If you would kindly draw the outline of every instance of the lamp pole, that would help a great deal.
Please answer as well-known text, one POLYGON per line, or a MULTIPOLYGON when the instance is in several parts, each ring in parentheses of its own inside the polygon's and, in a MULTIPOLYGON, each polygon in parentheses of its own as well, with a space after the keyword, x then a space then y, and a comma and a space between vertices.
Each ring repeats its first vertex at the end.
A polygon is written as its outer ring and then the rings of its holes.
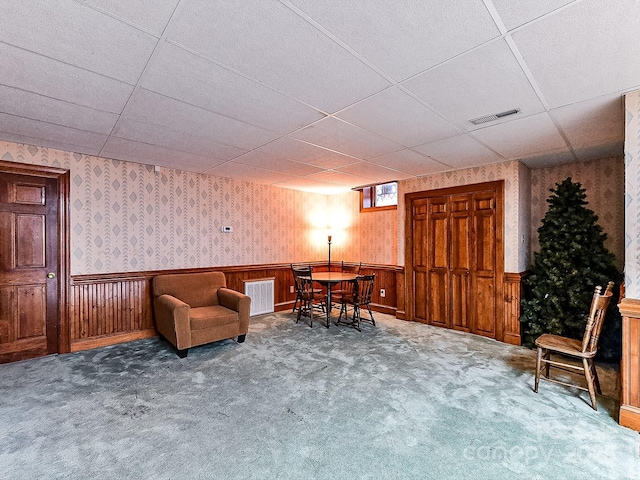
POLYGON ((328 235, 328 271, 330 271, 331 265, 331 249, 332 235, 328 235))

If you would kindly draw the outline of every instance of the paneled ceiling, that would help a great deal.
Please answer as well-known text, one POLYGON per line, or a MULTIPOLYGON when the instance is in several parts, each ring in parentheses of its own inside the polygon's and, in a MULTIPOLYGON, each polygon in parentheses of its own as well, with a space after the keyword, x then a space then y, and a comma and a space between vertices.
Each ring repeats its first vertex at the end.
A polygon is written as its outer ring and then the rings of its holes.
POLYGON ((0 139, 303 190, 331 193, 374 182, 403 179, 472 166, 518 159, 533 168, 623 154, 624 133, 623 94, 640 88, 640 0, 352 0, 341 2, 330 0, 4 0, 0 22, 0 139), (514 109, 519 113, 476 125, 469 120, 514 109))

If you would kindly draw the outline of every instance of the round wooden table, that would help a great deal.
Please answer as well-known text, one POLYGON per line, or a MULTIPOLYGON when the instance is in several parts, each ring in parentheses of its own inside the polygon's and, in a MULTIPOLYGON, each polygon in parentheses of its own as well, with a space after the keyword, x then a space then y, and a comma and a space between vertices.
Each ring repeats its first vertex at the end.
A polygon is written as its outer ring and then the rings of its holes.
POLYGON ((332 286, 340 283, 344 281, 353 281, 359 275, 355 273, 337 272, 312 272, 312 280, 326 286, 327 288, 327 312, 326 327, 329 328, 332 302, 332 286))

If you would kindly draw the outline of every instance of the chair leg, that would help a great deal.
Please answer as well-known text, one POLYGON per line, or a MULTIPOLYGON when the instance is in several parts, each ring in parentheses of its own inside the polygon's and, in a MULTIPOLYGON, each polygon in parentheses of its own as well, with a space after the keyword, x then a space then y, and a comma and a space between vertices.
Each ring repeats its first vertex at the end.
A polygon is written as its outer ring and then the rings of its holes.
POLYGON ((336 325, 340 325, 343 313, 345 314, 345 319, 346 317, 346 304, 344 303, 342 303, 338 319, 336 323, 336 325))
POLYGON ((292 314, 295 313, 296 309, 298 306, 299 297, 297 295, 296 297, 292 311, 292 314))
POLYGON ((597 410, 597 402, 595 390, 594 385, 594 380, 592 374, 592 372, 590 368, 588 359, 583 358, 583 365, 589 393, 591 401, 592 407, 595 410, 597 410))
POLYGON ((183 350, 176 349, 176 353, 179 358, 186 358, 188 354, 188 348, 186 349, 181 349, 183 350))
POLYGON ((547 350, 545 350, 543 358, 548 361, 546 362, 545 363, 545 377, 548 378, 549 378, 551 364, 547 362, 549 361, 551 356, 551 352, 547 350))
POLYGON ((588 359, 588 362, 591 370, 594 383, 596 390, 597 393, 601 395, 602 393, 596 367, 593 361, 593 359, 588 359))
POLYGON ((360 332, 361 330, 361 324, 360 309, 357 303, 354 307, 352 320, 355 328, 360 332))
MULTIPOLYGON (((298 307, 298 312, 296 320, 296 323, 298 323, 300 319, 302 312, 302 300, 300 304, 298 307)), ((297 303, 297 300, 296 301, 297 303)))
POLYGON ((242 334, 244 335, 239 335, 237 338, 237 343, 242 343, 244 342, 246 338, 246 334, 242 334))
POLYGON ((376 325, 375 322, 375 318, 374 320, 373 314, 370 308, 369 304, 367 304, 367 307, 369 314, 371 320, 374 327, 376 325))
POLYGON ((534 392, 537 393, 538 391, 540 374, 542 366, 542 348, 538 347, 537 352, 536 370, 535 375, 535 381, 534 392))

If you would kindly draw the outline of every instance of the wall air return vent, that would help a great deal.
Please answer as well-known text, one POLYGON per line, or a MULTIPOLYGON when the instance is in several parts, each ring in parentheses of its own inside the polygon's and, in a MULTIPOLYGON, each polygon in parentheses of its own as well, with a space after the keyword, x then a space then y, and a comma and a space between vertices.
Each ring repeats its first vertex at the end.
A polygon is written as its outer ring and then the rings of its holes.
POLYGON ((494 121, 507 116, 514 115, 521 112, 521 109, 517 108, 514 109, 494 114, 476 118, 469 121, 476 125, 477 125, 494 121))

